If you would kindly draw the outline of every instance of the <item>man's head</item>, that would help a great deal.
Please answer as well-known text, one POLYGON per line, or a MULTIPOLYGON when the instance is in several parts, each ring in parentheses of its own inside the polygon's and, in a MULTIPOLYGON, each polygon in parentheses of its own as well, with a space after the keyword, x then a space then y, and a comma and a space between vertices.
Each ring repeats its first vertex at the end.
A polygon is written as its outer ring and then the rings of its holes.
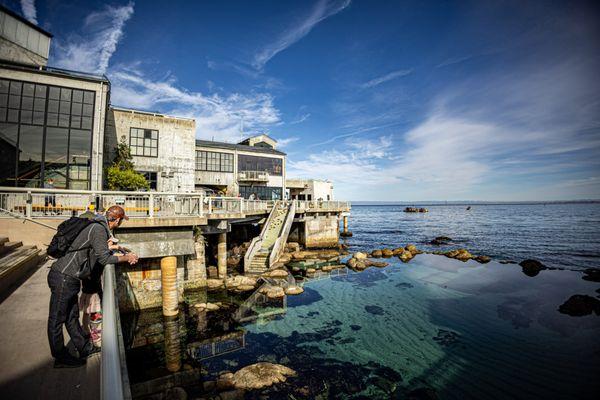
POLYGON ((125 215, 124 209, 121 206, 115 205, 108 208, 105 214, 108 222, 109 227, 111 230, 117 227, 121 224, 122 220, 126 220, 130 219, 125 215))
POLYGON ((48 178, 47 181, 48 183, 53 184, 54 183, 54 179, 52 178, 48 178))

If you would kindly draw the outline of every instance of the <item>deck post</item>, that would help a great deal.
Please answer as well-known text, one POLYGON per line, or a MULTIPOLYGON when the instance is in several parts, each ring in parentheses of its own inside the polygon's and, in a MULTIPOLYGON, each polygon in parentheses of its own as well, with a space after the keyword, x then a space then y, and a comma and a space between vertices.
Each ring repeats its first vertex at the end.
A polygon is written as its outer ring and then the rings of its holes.
POLYGON ((218 264, 218 277, 221 279, 225 279, 227 275, 227 256, 226 233, 218 233, 218 254, 217 258, 218 264))
POLYGON ((161 268, 162 303, 163 311, 163 315, 168 316, 174 316, 178 314, 178 302, 177 279, 177 258, 174 256, 168 256, 162 258, 160 262, 161 268))
POLYGON ((27 192, 26 207, 26 217, 31 218, 32 214, 32 205, 33 201, 31 192, 29 191, 27 192))
POLYGON ((348 219, 347 215, 344 215, 343 218, 343 231, 344 233, 348 233, 348 219))
POLYGON ((151 218, 155 217, 154 216, 154 194, 150 193, 149 196, 148 202, 149 212, 148 216, 151 218))

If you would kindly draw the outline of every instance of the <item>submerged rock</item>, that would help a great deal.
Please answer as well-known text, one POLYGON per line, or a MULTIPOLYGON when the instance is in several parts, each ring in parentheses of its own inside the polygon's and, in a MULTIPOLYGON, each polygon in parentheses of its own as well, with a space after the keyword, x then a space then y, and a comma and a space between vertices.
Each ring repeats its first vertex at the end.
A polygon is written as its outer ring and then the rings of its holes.
POLYGON ((414 256, 411 252, 405 249, 403 249, 402 254, 401 252, 398 256, 402 262, 406 262, 405 263, 411 260, 414 256))
POLYGON ((487 263, 491 261, 491 258, 488 256, 483 255, 479 255, 474 258, 475 260, 476 261, 483 264, 487 263))
POLYGON ((386 262, 378 262, 367 259, 363 262, 365 266, 365 267, 374 266, 374 267, 383 268, 388 266, 390 264, 386 262))
POLYGON ((367 258, 367 254, 362 252, 356 252, 353 257, 357 260, 363 260, 367 258))
POLYGON ((382 315, 384 314, 384 310, 382 307, 374 305, 366 305, 368 306, 364 306, 365 310, 369 313, 375 315, 382 315))
POLYGON ((453 240, 449 237, 445 236, 439 236, 430 241, 430 244, 437 245, 443 245, 447 244, 453 240))
POLYGON ((583 271, 585 275, 583 278, 585 280, 595 282, 600 282, 600 269, 594 268, 588 268, 583 271))
POLYGON ((282 269, 276 269, 271 271, 266 274, 267 275, 272 278, 285 278, 288 276, 288 272, 286 270, 282 269))
POLYGON ((558 308, 558 312, 572 316, 585 316, 594 313, 598 316, 600 316, 600 300, 590 296, 586 295, 573 295, 563 304, 558 308))
POLYGON ((217 289, 222 288, 224 287, 224 283, 223 280, 219 279, 207 279, 208 280, 206 280, 209 291, 211 289, 217 289))
POLYGON ((304 292, 304 290, 302 287, 298 286, 291 286, 285 289, 285 294, 288 295, 295 295, 300 294, 304 292))
POLYGON ((547 267, 539 261, 531 259, 527 259, 519 263, 519 264, 522 268, 523 273, 528 276, 533 277, 539 274, 540 271, 543 270, 547 269, 547 267))
POLYGON ((410 244, 406 246, 405 249, 414 255, 419 254, 420 252, 415 245, 411 244, 410 244))
POLYGON ((256 284, 256 278, 248 276, 241 275, 237 275, 229 278, 226 280, 226 284, 228 288, 237 288, 240 286, 250 286, 254 287, 256 284))
POLYGON ((231 380, 235 388, 248 390, 265 388, 277 383, 286 381, 287 377, 291 377, 296 376, 296 372, 288 367, 282 365, 265 362, 260 362, 243 368, 234 373, 231 380))
POLYGON ((435 390, 431 388, 419 388, 414 390, 413 390, 407 394, 406 399, 409 400, 438 400, 439 398, 437 394, 436 390, 435 390))
POLYGON ((452 250, 445 253, 446 257, 451 258, 452 258, 465 262, 470 259, 474 257, 474 256, 465 249, 461 247, 461 249, 452 250))
POLYGON ((377 258, 381 258, 383 255, 381 250, 377 249, 371 252, 371 257, 377 258))
POLYGON ((220 309, 220 306, 216 304, 212 303, 198 303, 193 306, 197 309, 200 310, 215 311, 220 309))
POLYGON ((381 251, 383 257, 389 258, 393 256, 393 251, 391 249, 387 248, 386 248, 381 251))

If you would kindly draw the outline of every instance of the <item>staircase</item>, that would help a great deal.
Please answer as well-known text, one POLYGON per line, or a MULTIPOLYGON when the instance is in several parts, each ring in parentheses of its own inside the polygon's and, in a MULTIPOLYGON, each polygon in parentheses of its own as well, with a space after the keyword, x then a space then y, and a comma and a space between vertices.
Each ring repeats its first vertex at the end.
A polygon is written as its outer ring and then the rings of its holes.
POLYGON ((259 237, 253 239, 244 259, 245 272, 250 273, 262 273, 269 269, 273 263, 277 261, 282 252, 291 228, 295 212, 295 207, 293 202, 290 204, 280 201, 275 204, 265 224, 259 237))
POLYGON ((23 246, 22 242, 11 242, 7 237, 0 237, 0 301, 10 294, 10 292, 19 284, 21 280, 29 275, 41 262, 45 260, 46 256, 45 252, 40 251, 36 246, 23 246))

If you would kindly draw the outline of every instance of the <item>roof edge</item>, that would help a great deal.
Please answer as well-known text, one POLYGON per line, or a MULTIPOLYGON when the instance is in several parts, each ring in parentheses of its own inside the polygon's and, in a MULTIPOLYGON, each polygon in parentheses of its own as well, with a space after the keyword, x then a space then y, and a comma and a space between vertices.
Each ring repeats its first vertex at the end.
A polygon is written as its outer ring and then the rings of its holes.
POLYGON ((19 14, 6 7, 1 4, 0 5, 0 11, 4 12, 9 15, 17 19, 30 27, 47 36, 50 38, 54 38, 53 34, 47 31, 35 24, 31 22, 19 14))

